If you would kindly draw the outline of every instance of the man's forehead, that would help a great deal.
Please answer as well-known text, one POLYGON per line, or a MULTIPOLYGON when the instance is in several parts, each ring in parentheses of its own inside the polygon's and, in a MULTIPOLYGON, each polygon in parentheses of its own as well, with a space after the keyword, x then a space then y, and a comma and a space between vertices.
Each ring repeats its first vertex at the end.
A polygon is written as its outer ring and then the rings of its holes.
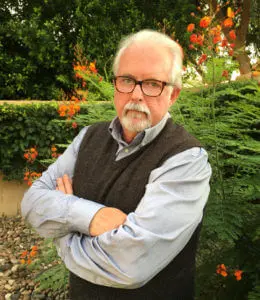
MULTIPOLYGON (((156 46, 150 43, 139 43, 137 44, 132 44, 123 52, 119 62, 118 75, 134 75, 140 76, 140 78, 156 78, 160 79, 161 75, 165 75, 163 77, 169 73, 172 65, 172 61, 170 53, 168 48, 160 46, 156 46)), ((161 79, 166 80, 167 78, 163 78, 161 79)))
POLYGON ((150 41, 141 41, 143 42, 138 42, 130 44, 125 50, 122 55, 127 54, 133 54, 138 53, 141 55, 146 56, 148 57, 153 55, 154 54, 167 53, 171 54, 169 53, 169 49, 164 45, 156 44, 154 42, 150 41))

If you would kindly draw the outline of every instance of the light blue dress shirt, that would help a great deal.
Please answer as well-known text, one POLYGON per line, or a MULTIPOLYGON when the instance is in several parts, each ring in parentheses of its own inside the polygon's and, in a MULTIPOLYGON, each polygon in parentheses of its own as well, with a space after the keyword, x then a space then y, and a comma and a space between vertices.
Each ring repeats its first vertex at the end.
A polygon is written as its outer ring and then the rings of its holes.
MULTIPOLYGON (((128 214, 126 222, 118 228, 95 237, 89 236, 89 226, 92 219, 98 210, 104 206, 93 201, 96 199, 83 199, 73 195, 68 195, 56 190, 56 179, 66 174, 72 178, 80 144, 89 127, 84 127, 64 153, 42 175, 26 193, 22 201, 22 214, 25 218, 43 237, 54 237, 58 252, 68 269, 80 277, 93 283, 106 286, 131 289, 140 287, 151 279, 172 261, 188 242, 196 228, 202 219, 203 212, 209 193, 209 182, 211 174, 211 169, 206 151, 202 148, 195 147, 173 156, 151 172, 144 194, 135 211, 128 214)), ((135 139, 128 145, 121 137, 121 127, 117 118, 112 121, 109 132, 118 143, 117 161, 133 153, 154 139, 161 131, 169 117, 168 113, 157 125, 137 135, 135 139)))

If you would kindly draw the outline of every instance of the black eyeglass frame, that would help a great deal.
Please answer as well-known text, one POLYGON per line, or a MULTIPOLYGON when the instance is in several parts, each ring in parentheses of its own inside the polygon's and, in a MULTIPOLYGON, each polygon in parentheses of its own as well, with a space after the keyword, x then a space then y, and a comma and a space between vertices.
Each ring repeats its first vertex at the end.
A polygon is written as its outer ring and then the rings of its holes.
POLYGON ((174 86, 174 84, 169 82, 162 81, 154 79, 147 79, 140 81, 137 80, 131 77, 125 76, 115 76, 113 79, 114 84, 117 91, 121 93, 128 94, 132 93, 134 90, 136 86, 136 85, 140 85, 141 90, 143 94, 149 97, 157 97, 161 95, 163 91, 165 86, 174 86), (143 82, 147 82, 145 81, 151 81, 160 82, 162 85, 161 92, 157 95, 154 96, 148 95, 143 91, 143 87, 142 86, 143 82), (118 89, 116 84, 117 80, 117 78, 127 78, 133 80, 135 84, 133 88, 130 92, 123 92, 118 89))

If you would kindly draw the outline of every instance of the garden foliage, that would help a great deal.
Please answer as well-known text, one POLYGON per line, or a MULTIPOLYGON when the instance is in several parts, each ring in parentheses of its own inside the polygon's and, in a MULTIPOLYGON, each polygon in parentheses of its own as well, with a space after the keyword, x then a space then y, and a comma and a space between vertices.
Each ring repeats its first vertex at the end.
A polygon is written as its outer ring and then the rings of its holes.
POLYGON ((255 289, 254 295, 257 291, 259 280, 257 273, 260 267, 259 262, 260 241, 259 237, 259 183, 260 179, 259 172, 260 153, 259 140, 259 118, 260 110, 259 103, 260 91, 258 86, 252 82, 244 83, 235 82, 227 85, 217 86, 214 98, 215 122, 212 117, 212 104, 213 92, 209 88, 196 93, 184 92, 173 108, 172 114, 177 123, 181 123, 193 134, 197 137, 208 151, 213 173, 211 181, 211 191, 208 203, 206 208, 197 261, 197 291, 198 299, 246 299, 248 291, 255 289), (226 278, 214 272, 218 264, 224 264, 227 271, 226 278), (243 270, 241 281, 237 281, 235 275, 236 270, 243 270))
MULTIPOLYGON (((5 104, 0 106, 0 170, 4 175, 6 179, 22 179, 27 167, 34 171, 43 171, 46 167, 44 159, 52 159, 52 153, 51 149, 52 145, 63 144, 68 144, 84 125, 79 121, 79 125, 76 129, 72 127, 72 121, 68 121, 63 117, 59 117, 57 112, 58 108, 58 104, 54 102, 33 104, 35 103, 13 105, 5 104), (37 160, 32 164, 24 159, 24 153, 27 149, 37 149, 38 155, 37 160)), ((111 113, 106 113, 113 108, 112 103, 105 103, 103 104, 89 105, 88 107, 82 103, 81 108, 82 117, 86 123, 92 123, 96 120, 101 120, 111 117, 111 113), (85 119, 83 116, 87 116, 85 119)))
MULTIPOLYGON (((260 90, 256 83, 252 82, 235 82, 219 85, 215 88, 214 103, 212 90, 210 88, 193 91, 184 90, 171 110, 174 121, 185 126, 187 130, 198 138, 207 150, 213 171, 211 182, 211 191, 204 218, 197 261, 197 299, 248 299, 253 300, 259 298, 259 278, 257 272, 260 268, 259 261, 260 241, 259 214, 259 139, 259 104, 260 90), (212 118, 212 103, 214 104, 215 119, 212 118)), ((65 121, 63 117, 57 121, 57 105, 53 104, 35 105, 31 104, 15 106, 8 105, 0 106, 0 115, 1 159, 0 170, 11 178, 16 178, 25 171, 25 167, 29 164, 22 156, 23 150, 35 146, 39 151, 40 162, 51 157, 51 151, 56 151, 56 147, 50 147, 54 144, 67 144, 83 126, 99 121, 110 120, 115 114, 113 106, 111 102, 84 104, 80 114, 75 117, 77 124, 76 129, 71 127, 71 121, 65 121)), ((63 265, 58 264, 47 273, 42 275, 38 278, 44 286, 53 287, 52 283, 55 278, 58 287, 66 282, 63 277, 67 274, 63 265), (57 281, 58 276, 62 281, 57 281)), ((42 250, 47 260, 49 255, 53 255, 55 249, 42 250)), ((36 160, 31 166, 43 168, 36 160)))

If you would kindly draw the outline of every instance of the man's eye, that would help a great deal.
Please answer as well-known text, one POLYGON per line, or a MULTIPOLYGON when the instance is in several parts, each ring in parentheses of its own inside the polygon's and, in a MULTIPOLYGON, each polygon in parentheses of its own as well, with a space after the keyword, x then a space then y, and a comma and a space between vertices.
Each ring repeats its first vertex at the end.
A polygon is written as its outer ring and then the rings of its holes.
POLYGON ((130 85, 131 84, 133 84, 133 80, 130 78, 123 78, 122 81, 122 83, 130 85))
POLYGON ((161 83, 157 81, 145 81, 144 83, 147 87, 160 88, 161 87, 161 83))

